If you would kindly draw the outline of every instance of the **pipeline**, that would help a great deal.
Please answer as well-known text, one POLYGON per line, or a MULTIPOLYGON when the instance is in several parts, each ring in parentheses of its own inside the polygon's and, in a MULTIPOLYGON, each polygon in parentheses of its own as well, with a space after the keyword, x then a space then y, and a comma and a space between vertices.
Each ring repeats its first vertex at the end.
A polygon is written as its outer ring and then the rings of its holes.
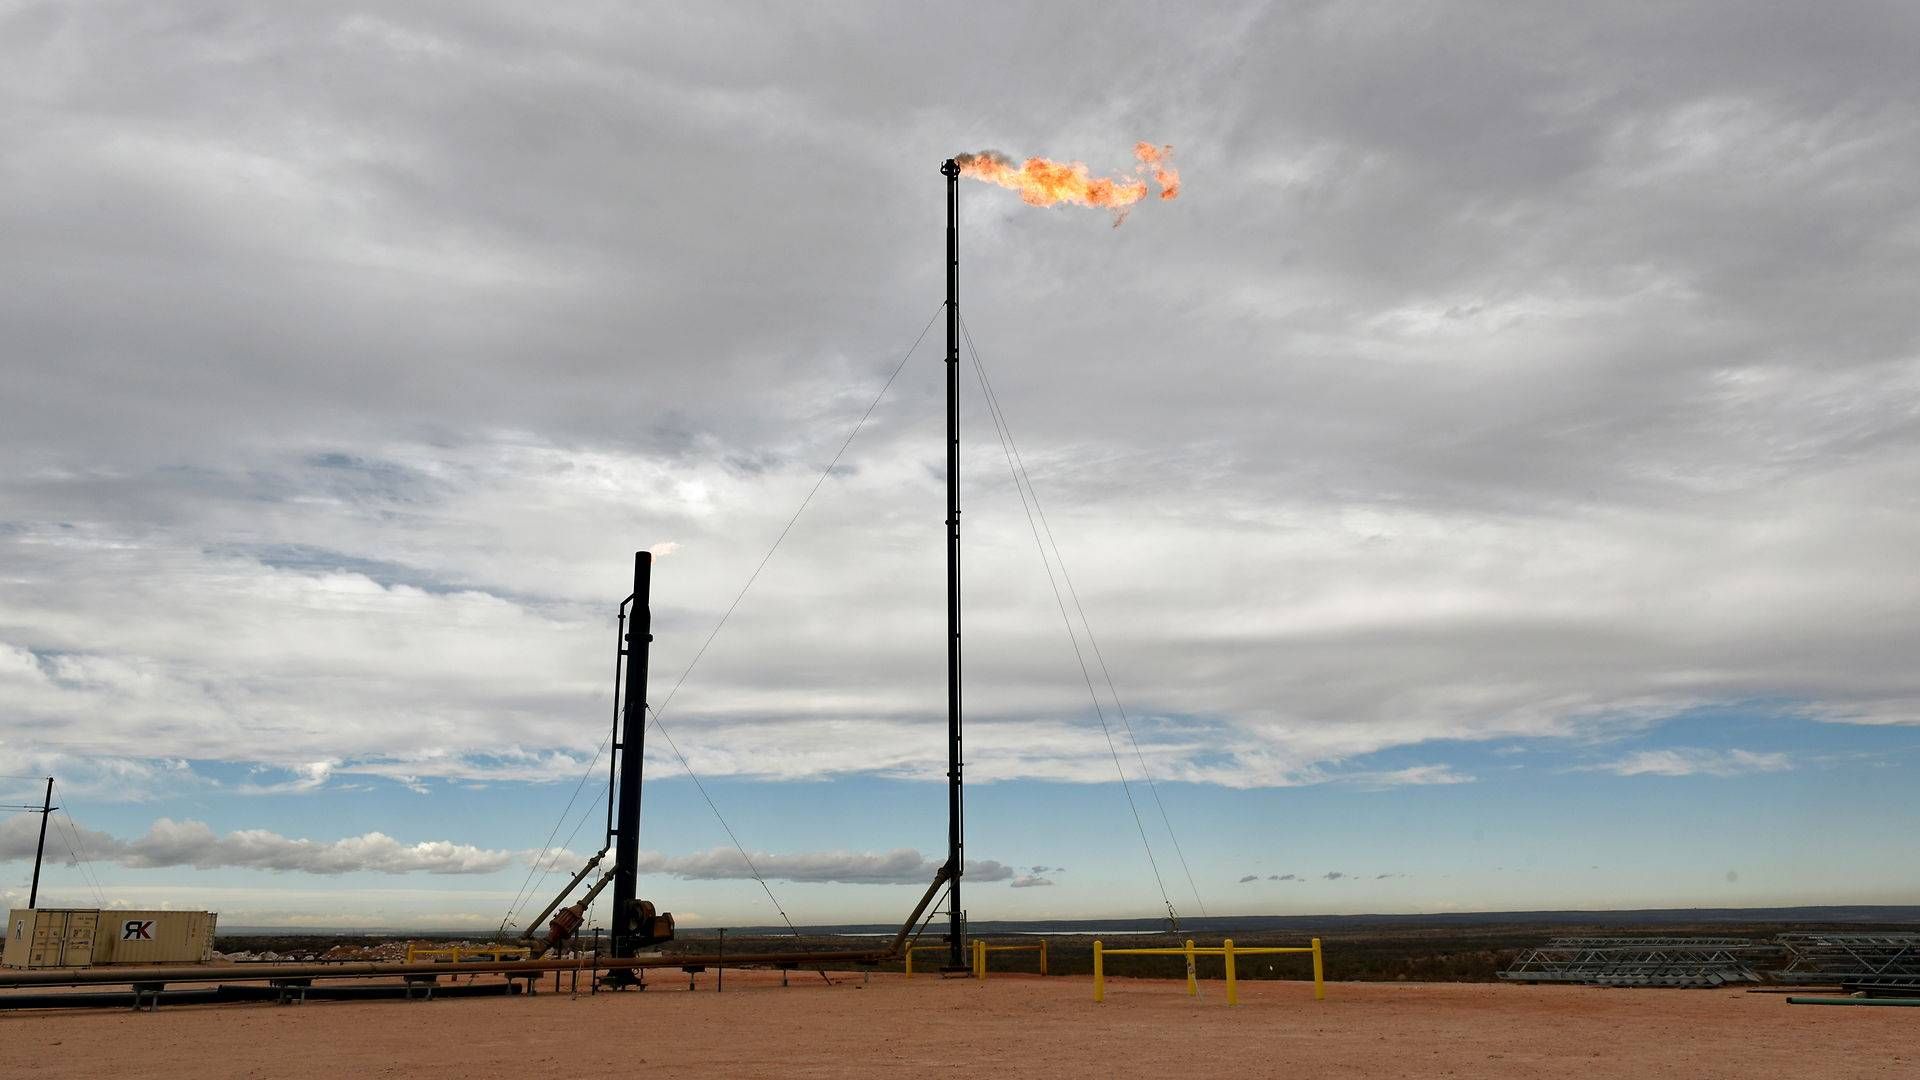
MULTIPOLYGON (((0 995, 0 1010, 62 1010, 83 1008, 197 1005, 246 1003, 270 1003, 281 999, 281 990, 271 986, 228 983, 214 986, 162 991, 102 990, 22 992, 0 995)), ((383 1000, 405 998, 416 993, 416 988, 394 983, 363 985, 320 985, 304 988, 303 995, 306 1000, 383 1000)), ((504 983, 443 984, 433 988, 432 999, 508 996, 512 989, 504 983)))
POLYGON ((619 958, 603 956, 572 959, 457 962, 345 962, 318 964, 271 964, 187 965, 164 967, 111 967, 59 970, 19 970, 0 973, 0 991, 24 987, 73 986, 162 985, 172 983, 221 983, 287 980, 361 978, 431 975, 498 974, 508 975, 568 971, 592 972, 691 967, 717 968, 791 965, 808 969, 830 964, 875 965, 898 957, 908 936, 949 875, 949 870, 943 866, 888 948, 879 951, 752 953, 723 956, 692 955, 619 958))
POLYGON ((1789 1005, 1872 1006, 1920 1007, 1920 998, 1834 998, 1789 996, 1786 1000, 1789 1005))
POLYGON ((278 980, 360 978, 426 975, 507 974, 536 974, 557 971, 589 972, 686 967, 816 966, 826 960, 856 964, 879 963, 889 958, 889 952, 877 950, 866 952, 823 953, 817 952, 738 954, 723 958, 693 955, 622 958, 609 957, 545 960, 483 961, 450 963, 356 962, 317 964, 241 964, 12 971, 0 976, 0 991, 18 987, 236 982, 278 980))

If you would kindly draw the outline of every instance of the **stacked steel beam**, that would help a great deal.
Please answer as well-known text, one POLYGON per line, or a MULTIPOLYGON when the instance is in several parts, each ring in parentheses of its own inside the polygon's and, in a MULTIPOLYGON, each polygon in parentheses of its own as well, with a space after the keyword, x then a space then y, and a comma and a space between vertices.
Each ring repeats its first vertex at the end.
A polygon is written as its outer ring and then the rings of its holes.
POLYGON ((1920 933, 1786 933, 1774 939, 1785 952, 1789 962, 1774 976, 1779 982, 1839 985, 1848 989, 1920 990, 1920 933))
POLYGON ((1730 983, 1764 981, 1761 972, 1777 965, 1783 951, 1778 944, 1734 937, 1572 937, 1555 939, 1520 956, 1507 970, 1498 973, 1502 980, 1529 983, 1566 983, 1627 987, 1714 987, 1730 983))

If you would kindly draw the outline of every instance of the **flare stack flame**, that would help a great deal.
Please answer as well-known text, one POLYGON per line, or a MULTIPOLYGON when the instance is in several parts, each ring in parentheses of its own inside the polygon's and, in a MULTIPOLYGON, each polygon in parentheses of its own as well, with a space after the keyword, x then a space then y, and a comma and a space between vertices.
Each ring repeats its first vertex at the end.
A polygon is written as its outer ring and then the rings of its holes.
POLYGON ((1034 156, 1017 165, 1009 156, 993 150, 955 155, 961 174, 1019 192, 1027 204, 1044 207, 1067 203, 1115 211, 1114 225, 1119 226, 1133 206, 1147 197, 1149 190, 1148 175, 1158 186, 1160 200, 1174 200, 1180 192, 1180 176, 1169 162, 1172 146, 1158 146, 1142 141, 1135 145, 1134 154, 1139 163, 1128 177, 1093 177, 1085 162, 1061 162, 1034 156))

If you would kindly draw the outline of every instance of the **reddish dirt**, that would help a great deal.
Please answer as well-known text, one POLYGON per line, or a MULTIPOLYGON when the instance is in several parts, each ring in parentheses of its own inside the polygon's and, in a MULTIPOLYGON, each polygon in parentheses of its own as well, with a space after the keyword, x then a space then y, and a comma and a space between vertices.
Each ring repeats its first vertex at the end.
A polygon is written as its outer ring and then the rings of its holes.
POLYGON ((1114 978, 1104 1006, 1091 1002, 1089 979, 999 975, 986 982, 877 974, 864 988, 858 976, 837 975, 832 988, 803 972, 784 990, 773 973, 733 973, 716 996, 711 974, 701 975, 699 992, 662 973, 645 993, 403 1001, 164 1006, 155 1014, 112 1010, 0 1013, 0 1075, 50 1080, 120 1075, 162 1078, 446 1076, 468 1078, 653 1074, 674 1077, 837 1077, 859 1072, 1162 1078, 1228 1074, 1324 1077, 1518 1077, 1610 1075, 1632 1077, 1920 1077, 1920 1009, 1787 1006, 1782 996, 1734 991, 1632 990, 1468 984, 1330 984, 1328 1001, 1315 1003, 1306 983, 1243 983, 1241 1007, 1226 1009, 1220 983, 1204 984, 1197 1002, 1177 983, 1114 978))

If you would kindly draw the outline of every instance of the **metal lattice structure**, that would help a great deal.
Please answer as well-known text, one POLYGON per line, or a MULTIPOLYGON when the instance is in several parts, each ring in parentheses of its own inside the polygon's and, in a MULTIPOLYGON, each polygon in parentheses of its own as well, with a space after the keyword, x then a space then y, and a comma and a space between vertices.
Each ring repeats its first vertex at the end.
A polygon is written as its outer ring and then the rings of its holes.
POLYGON ((1784 950, 1777 944, 1736 937, 1583 937, 1555 939, 1523 954, 1498 978, 1522 983, 1564 983, 1625 987, 1715 987, 1733 982, 1764 982, 1762 972, 1778 965, 1784 950))
POLYGON ((1774 976, 1780 982, 1836 984, 1848 989, 1920 990, 1920 933, 1786 933, 1774 939, 1785 951, 1789 962, 1774 976))

